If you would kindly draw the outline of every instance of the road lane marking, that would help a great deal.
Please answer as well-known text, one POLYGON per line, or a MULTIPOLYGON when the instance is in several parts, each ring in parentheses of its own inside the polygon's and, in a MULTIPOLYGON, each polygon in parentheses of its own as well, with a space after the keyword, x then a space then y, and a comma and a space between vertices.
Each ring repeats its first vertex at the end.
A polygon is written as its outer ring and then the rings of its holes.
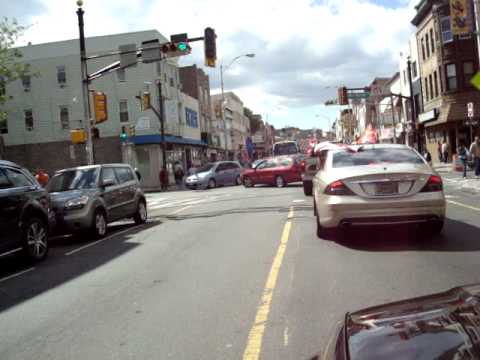
POLYGON ((27 269, 11 275, 1 278, 0 279, 0 283, 2 283, 3 282, 19 276, 28 272, 35 270, 35 267, 32 267, 27 269))
POLYGON ((116 236, 121 235, 132 230, 137 227, 133 227, 115 233, 102 239, 96 241, 83 246, 66 253, 65 252, 65 256, 69 256, 74 254, 78 252, 105 241, 110 239, 116 236))
POLYGON ((307 201, 303 199, 296 199, 298 200, 294 200, 291 202, 296 203, 301 203, 307 201))
POLYGON ((19 248, 14 249, 10 251, 4 253, 0 255, 0 257, 3 257, 17 252, 22 250, 24 248, 19 247, 19 248))
POLYGON ((169 214, 170 215, 174 215, 179 213, 192 207, 192 205, 187 205, 189 206, 186 206, 175 211, 169 214))
POLYGON ((274 291, 288 242, 291 229, 294 212, 293 207, 291 207, 288 216, 287 222, 285 223, 279 246, 271 267, 262 295, 257 311, 254 323, 249 333, 247 345, 243 355, 243 360, 258 360, 260 356, 263 337, 270 310, 274 291))
POLYGON ((447 200, 447 203, 449 203, 462 207, 466 208, 471 210, 478 211, 480 212, 480 208, 475 207, 458 202, 451 200, 447 200))

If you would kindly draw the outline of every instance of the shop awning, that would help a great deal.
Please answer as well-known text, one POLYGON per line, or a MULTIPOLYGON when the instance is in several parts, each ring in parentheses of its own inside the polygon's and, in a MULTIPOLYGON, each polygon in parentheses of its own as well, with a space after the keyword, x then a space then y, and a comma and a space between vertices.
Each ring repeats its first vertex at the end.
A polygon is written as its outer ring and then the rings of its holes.
MULTIPOLYGON (((165 142, 168 143, 185 145, 202 146, 207 146, 208 144, 201 140, 174 136, 170 135, 165 135, 165 142)), ((133 141, 134 145, 155 144, 160 144, 162 139, 161 134, 150 134, 148 135, 140 135, 134 136, 133 141)))

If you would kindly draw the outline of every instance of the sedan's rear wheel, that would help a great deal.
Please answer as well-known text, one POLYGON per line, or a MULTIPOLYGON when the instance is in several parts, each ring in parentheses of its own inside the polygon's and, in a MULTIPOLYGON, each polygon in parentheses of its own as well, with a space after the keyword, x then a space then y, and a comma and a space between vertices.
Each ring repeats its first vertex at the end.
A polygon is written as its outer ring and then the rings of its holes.
POLYGON ((238 176, 237 176, 235 181, 236 185, 241 185, 242 183, 240 176, 239 174, 238 176))
POLYGON ((101 209, 97 209, 94 214, 91 232, 94 237, 98 239, 102 238, 106 235, 107 229, 107 222, 105 212, 101 209))
POLYGON ((48 253, 48 229, 46 223, 40 219, 35 217, 26 221, 23 227, 23 241, 24 251, 28 258, 33 261, 39 261, 44 260, 48 253))
POLYGON ((444 225, 444 220, 439 220, 424 224, 424 229, 425 233, 431 236, 434 236, 440 234, 443 229, 444 225))
POLYGON ((140 200, 137 207, 137 210, 134 216, 134 220, 137 225, 142 224, 144 224, 147 220, 148 215, 147 210, 147 208, 144 200, 140 200))
POLYGON ((246 176, 245 178, 244 176, 243 182, 244 186, 248 188, 252 187, 253 186, 253 182, 250 177, 246 176))
POLYGON ((286 186, 286 183, 283 177, 281 176, 277 176, 275 179, 275 183, 278 188, 282 188, 286 186))
POLYGON ((208 182, 208 188, 211 189, 215 188, 216 187, 216 183, 215 179, 210 179, 208 182))

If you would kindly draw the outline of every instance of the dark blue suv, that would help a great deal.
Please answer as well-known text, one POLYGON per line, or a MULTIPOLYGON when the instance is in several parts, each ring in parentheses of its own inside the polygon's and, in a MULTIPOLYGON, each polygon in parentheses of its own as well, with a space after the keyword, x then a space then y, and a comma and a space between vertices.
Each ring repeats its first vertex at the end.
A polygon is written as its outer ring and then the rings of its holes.
POLYGON ((42 260, 48 255, 49 214, 49 194, 36 180, 27 170, 12 162, 0 160, 0 255, 5 255, 11 253, 22 251, 33 261, 38 261, 42 260))

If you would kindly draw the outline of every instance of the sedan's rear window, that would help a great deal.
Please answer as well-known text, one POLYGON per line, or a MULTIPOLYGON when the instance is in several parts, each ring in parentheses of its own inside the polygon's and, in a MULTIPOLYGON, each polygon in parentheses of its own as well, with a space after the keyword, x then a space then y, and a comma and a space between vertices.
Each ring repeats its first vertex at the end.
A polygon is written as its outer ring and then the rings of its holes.
POLYGON ((369 149, 364 149, 357 152, 343 151, 334 152, 332 166, 335 168, 358 166, 373 165, 386 163, 393 164, 399 164, 403 163, 412 164, 424 164, 423 160, 412 150, 404 148, 373 148, 369 149))

